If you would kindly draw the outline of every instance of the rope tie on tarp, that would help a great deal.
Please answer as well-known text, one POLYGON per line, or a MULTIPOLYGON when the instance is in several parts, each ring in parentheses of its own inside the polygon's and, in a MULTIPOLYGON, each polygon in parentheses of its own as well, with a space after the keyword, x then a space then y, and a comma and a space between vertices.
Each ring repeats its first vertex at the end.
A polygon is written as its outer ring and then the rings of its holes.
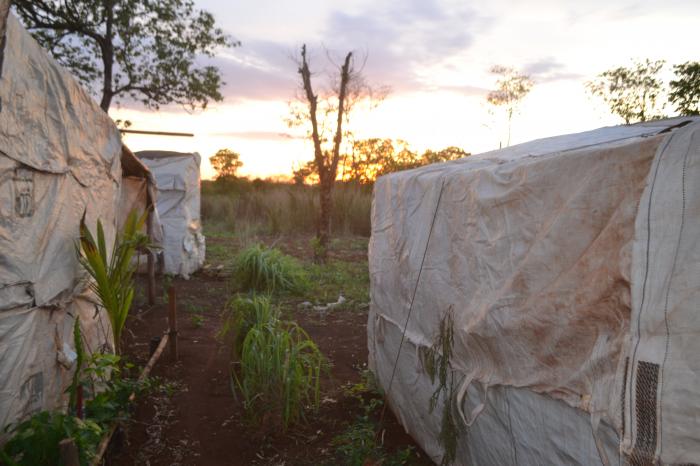
MULTIPOLYGON (((379 426, 383 425, 387 404, 388 396, 391 390, 396 373, 399 359, 405 338, 409 321, 412 314, 414 303, 428 250, 441 200, 445 183, 445 177, 443 177, 441 183, 440 188, 429 231, 419 269, 407 315, 403 328, 401 338, 393 367, 389 383, 384 395, 384 401, 382 410, 379 421, 379 426)), ((378 432, 382 430, 380 428, 378 432)))

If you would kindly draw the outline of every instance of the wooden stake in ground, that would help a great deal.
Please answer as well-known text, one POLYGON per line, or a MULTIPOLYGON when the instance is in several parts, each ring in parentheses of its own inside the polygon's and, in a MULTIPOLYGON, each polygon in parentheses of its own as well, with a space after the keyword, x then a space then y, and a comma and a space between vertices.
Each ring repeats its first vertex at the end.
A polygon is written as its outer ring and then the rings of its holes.
POLYGON ((174 362, 178 360, 178 355, 177 336, 178 332, 177 323, 177 308, 175 287, 171 286, 168 291, 169 303, 169 313, 168 318, 169 324, 170 350, 171 358, 174 362))
POLYGON ((61 464, 68 466, 80 466, 79 454, 77 446, 73 438, 67 438, 59 441, 59 455, 61 459, 61 464))

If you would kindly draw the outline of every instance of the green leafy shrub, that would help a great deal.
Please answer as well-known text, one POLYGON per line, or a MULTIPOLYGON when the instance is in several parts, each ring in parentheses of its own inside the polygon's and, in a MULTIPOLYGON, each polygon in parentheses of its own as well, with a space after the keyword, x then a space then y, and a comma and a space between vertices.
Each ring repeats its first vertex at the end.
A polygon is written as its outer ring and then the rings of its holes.
POLYGON ((0 459, 2 463, 11 466, 60 465, 59 442, 67 438, 73 438, 79 451, 81 465, 89 464, 95 453, 104 430, 98 423, 90 419, 82 420, 76 417, 58 412, 42 411, 9 430, 13 435, 0 452, 0 459))
POLYGON ((133 365, 125 362, 117 355, 110 354, 94 353, 83 371, 83 383, 86 395, 85 410, 86 417, 92 419, 101 425, 105 427, 113 422, 126 420, 129 416, 129 398, 132 394, 139 395, 151 389, 156 383, 155 379, 146 378, 142 380, 123 377, 122 370, 132 370, 133 365))
POLYGON ((380 464, 384 466, 397 466, 410 464, 413 447, 407 447, 392 453, 387 452, 381 443, 377 434, 377 424, 372 417, 383 404, 382 398, 377 398, 378 394, 372 386, 362 383, 352 386, 347 393, 358 400, 362 409, 362 414, 339 435, 333 439, 332 444, 335 448, 335 457, 341 465, 354 466, 363 466, 367 464, 380 464), (369 395, 368 401, 364 400, 369 395))
POLYGON ((134 295, 133 275, 137 266, 131 262, 137 249, 148 247, 148 237, 141 233, 147 214, 138 217, 136 211, 132 211, 128 216, 122 231, 117 233, 110 253, 108 256, 104 230, 101 222, 98 218, 95 238, 85 224, 85 212, 80 222, 79 260, 91 277, 90 287, 95 292, 109 317, 112 329, 116 354, 121 353, 121 335, 134 295))
POLYGON ((274 248, 268 248, 259 244, 250 247, 241 252, 235 261, 233 278, 235 288, 239 290, 249 290, 267 293, 283 292, 302 293, 308 286, 306 275, 300 264, 293 258, 274 248))
MULTIPOLYGON (((78 448, 81 465, 88 465, 95 454, 101 438, 113 422, 128 419, 129 398, 132 393, 139 394, 154 387, 158 382, 154 379, 135 380, 122 377, 122 371, 132 369, 132 365, 122 362, 118 355, 95 353, 88 358, 83 352, 81 344, 77 344, 79 364, 77 364, 73 382, 69 388, 71 398, 68 414, 58 411, 42 411, 14 427, 8 426, 5 431, 13 435, 0 452, 0 464, 10 466, 61 465, 59 458, 59 442, 64 439, 72 438, 78 448), (85 397, 85 419, 75 418, 75 396, 78 384, 83 386, 85 397)), ((80 337, 79 324, 75 323, 74 334, 76 338, 80 337)))

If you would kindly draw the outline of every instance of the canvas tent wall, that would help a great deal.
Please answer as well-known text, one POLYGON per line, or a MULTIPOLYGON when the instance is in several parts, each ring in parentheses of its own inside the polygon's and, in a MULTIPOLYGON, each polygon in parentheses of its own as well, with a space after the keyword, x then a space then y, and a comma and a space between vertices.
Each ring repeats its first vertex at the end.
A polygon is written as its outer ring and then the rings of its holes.
POLYGON ((147 218, 142 233, 148 235, 152 247, 138 255, 134 260, 139 271, 147 273, 147 298, 150 305, 155 304, 156 297, 155 270, 155 250, 161 246, 163 238, 161 225, 155 205, 156 205, 157 192, 154 178, 148 169, 133 153, 127 146, 123 144, 121 153, 122 175, 121 195, 118 210, 117 225, 118 231, 122 230, 129 215, 133 211, 140 215, 147 213, 147 218))
MULTIPOLYGON (((150 171, 135 155, 127 146, 123 144, 121 154, 122 176, 122 185, 117 225, 120 231, 132 209, 140 213, 151 211, 151 206, 153 214, 151 220, 150 235, 152 243, 159 244, 162 240, 162 231, 155 207, 157 197, 156 182, 150 171)), ((148 226, 144 226, 145 230, 149 230, 148 226)))
POLYGON ((162 244, 163 272, 187 277, 203 266, 205 255, 205 242, 200 219, 200 156, 196 153, 185 153, 162 151, 141 151, 136 153, 137 157, 149 168, 156 180, 157 192, 157 209, 162 228, 163 239, 162 244))
POLYGON ((476 156, 381 177, 375 185, 370 246, 371 306, 368 324, 370 363, 397 417, 433 460, 440 461, 445 450, 439 441, 444 395, 432 413, 428 403, 436 388, 424 369, 427 351, 439 338, 439 321, 448 313, 454 320, 454 347, 450 361, 455 383, 450 405, 467 428, 458 437, 456 465, 621 464, 700 463, 700 321, 697 317, 700 287, 700 118, 684 118, 610 128, 540 140, 476 156))
MULTIPOLYGON (((64 392, 72 374, 71 359, 73 349, 72 326, 79 316, 86 349, 90 352, 111 345, 109 320, 86 285, 85 276, 76 259, 75 242, 79 235, 80 218, 85 211, 87 224, 94 227, 98 218, 104 223, 108 242, 113 240, 120 195, 122 142, 116 126, 71 76, 51 59, 21 26, 12 14, 0 19, 5 28, 0 85, 1 108, 0 113, 0 428, 39 410, 59 407, 64 401, 64 392)), ((7 11, 7 0, 0 0, 0 12, 7 11)))

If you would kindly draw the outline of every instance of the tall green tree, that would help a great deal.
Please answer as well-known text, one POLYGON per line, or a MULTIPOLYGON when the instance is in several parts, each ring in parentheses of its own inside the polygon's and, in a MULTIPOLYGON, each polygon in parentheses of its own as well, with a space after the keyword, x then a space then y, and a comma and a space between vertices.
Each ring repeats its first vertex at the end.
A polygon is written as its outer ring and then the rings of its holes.
POLYGON ((660 97, 663 92, 663 82, 658 76, 665 63, 664 59, 653 61, 647 59, 643 61, 634 61, 631 67, 619 67, 605 71, 592 80, 585 84, 589 92, 593 95, 601 98, 608 106, 613 114, 620 116, 627 124, 652 120, 660 118, 663 107, 660 97))
POLYGON ((684 116, 693 115, 700 115, 700 62, 687 62, 673 67, 676 75, 676 79, 670 81, 669 86, 670 87, 669 98, 670 102, 674 104, 676 110, 679 114, 684 116))
POLYGON ((70 70, 84 86, 100 99, 100 106, 106 112, 116 97, 128 96, 150 108, 173 103, 192 109, 206 107, 209 101, 222 101, 220 90, 223 84, 219 70, 213 66, 203 66, 197 63, 198 56, 212 57, 219 47, 238 46, 215 23, 214 17, 208 12, 196 9, 192 0, 13 0, 15 11, 38 42, 51 53, 59 63, 70 70))
POLYGON ((235 178, 237 170, 242 167, 244 163, 240 160, 240 156, 239 154, 228 149, 221 149, 216 152, 217 153, 209 158, 211 164, 217 175, 217 179, 235 178))
POLYGON ((498 77, 496 84, 496 89, 489 92, 486 96, 487 102, 496 107, 504 109, 507 121, 507 139, 506 146, 510 146, 512 121, 514 115, 517 111, 521 102, 531 90, 534 85, 533 80, 527 75, 520 72, 513 68, 499 65, 491 67, 490 72, 498 77))

